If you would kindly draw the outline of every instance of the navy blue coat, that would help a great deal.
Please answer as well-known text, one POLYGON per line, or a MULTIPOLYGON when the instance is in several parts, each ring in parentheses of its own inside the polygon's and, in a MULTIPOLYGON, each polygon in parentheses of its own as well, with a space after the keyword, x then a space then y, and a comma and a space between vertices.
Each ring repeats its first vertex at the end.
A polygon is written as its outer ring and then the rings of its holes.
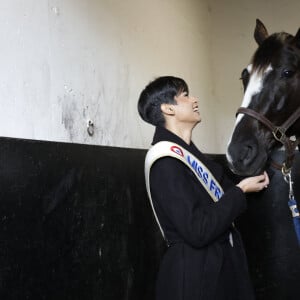
POLYGON ((188 145, 181 139, 166 129, 157 127, 152 144, 162 141, 168 141, 177 143, 193 154, 204 163, 221 185, 225 192, 219 202, 215 203, 208 194, 190 169, 177 159, 169 157, 165 157, 156 161, 150 170, 150 185, 153 202, 158 218, 170 245, 167 249, 161 263, 157 278, 156 295, 156 300, 197 300, 238 299, 243 300, 254 299, 252 286, 249 277, 245 253, 239 233, 231 224, 246 208, 246 199, 244 193, 227 179, 221 166, 209 159, 196 148, 194 144, 188 145), (233 248, 229 240, 229 231, 233 234, 233 248))

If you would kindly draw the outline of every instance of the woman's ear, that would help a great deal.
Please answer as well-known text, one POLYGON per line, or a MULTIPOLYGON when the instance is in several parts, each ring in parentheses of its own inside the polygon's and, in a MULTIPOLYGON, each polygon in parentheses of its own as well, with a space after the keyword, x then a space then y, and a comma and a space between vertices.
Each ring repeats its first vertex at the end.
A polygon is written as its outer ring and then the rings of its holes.
POLYGON ((161 105, 161 112, 162 110, 163 114, 170 115, 174 115, 175 111, 174 113, 173 105, 171 104, 164 103, 162 104, 161 105))

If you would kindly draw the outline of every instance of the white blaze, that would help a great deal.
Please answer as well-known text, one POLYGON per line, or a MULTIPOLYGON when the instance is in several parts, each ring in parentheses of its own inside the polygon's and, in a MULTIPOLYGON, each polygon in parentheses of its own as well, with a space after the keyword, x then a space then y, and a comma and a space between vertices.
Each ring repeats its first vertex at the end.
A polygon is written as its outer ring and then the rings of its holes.
MULTIPOLYGON (((246 108, 248 107, 250 103, 252 98, 262 90, 263 85, 262 85, 264 77, 270 72, 272 71, 272 68, 270 64, 263 72, 259 72, 255 71, 256 72, 251 73, 252 67, 251 63, 247 68, 248 71, 251 75, 245 92, 241 106, 246 108)), ((237 117, 234 128, 236 127, 239 122, 240 122, 244 115, 245 114, 239 114, 237 117)), ((233 162, 230 156, 227 151, 226 155, 229 162, 233 162)), ((232 138, 232 134, 229 142, 228 145, 230 144, 232 138)))

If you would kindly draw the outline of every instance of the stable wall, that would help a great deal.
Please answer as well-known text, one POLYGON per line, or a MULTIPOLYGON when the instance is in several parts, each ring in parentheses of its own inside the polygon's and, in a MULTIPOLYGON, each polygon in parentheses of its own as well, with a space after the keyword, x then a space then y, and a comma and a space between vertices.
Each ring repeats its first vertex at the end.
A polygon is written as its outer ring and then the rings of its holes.
POLYGON ((248 63, 256 47, 253 37, 255 19, 260 18, 271 32, 284 30, 294 34, 300 25, 298 14, 300 7, 299 1, 274 0, 270 1, 222 0, 167 0, 163 1, 129 0, 124 1, 110 0, 39 0, 3 0, 0 4, 0 34, 1 40, 0 59, 1 63, 0 76, 0 136, 17 137, 32 139, 139 148, 148 148, 153 134, 153 128, 142 121, 137 114, 136 105, 139 93, 148 82, 158 76, 171 74, 185 78, 190 85, 191 93, 198 97, 203 121, 195 130, 194 141, 205 153, 224 153, 234 122, 236 110, 241 102, 243 91, 239 79, 241 71, 248 63), (88 120, 93 120, 95 127, 94 137, 89 137, 86 129, 88 120))
POLYGON ((29 299, 58 300, 153 300, 156 273, 161 256, 165 248, 165 244, 154 218, 146 193, 143 176, 143 169, 145 150, 130 149, 114 147, 99 146, 5 138, 0 138, 0 183, 0 299, 11 300, 29 299))
POLYGON ((149 81, 160 75, 173 75, 183 77, 190 85, 191 93, 199 97, 204 124, 195 135, 196 141, 206 140, 205 149, 215 149, 215 139, 210 137, 210 133, 215 131, 213 113, 212 84, 210 66, 210 40, 209 35, 210 13, 206 1, 156 0, 151 1, 129 0, 124 1, 106 0, 38 0, 3 0, 0 4, 0 34, 2 42, 0 53, 1 64, 0 75, 0 99, 1 103, 0 122, 0 136, 17 137, 32 139, 139 148, 149 148, 154 128, 140 120, 137 111, 137 101, 140 92, 149 81), (88 120, 93 120, 95 131, 93 138, 89 136, 86 129, 88 120))
MULTIPOLYGON (((148 201, 143 176, 143 167, 146 150, 52 142, 5 138, 0 138, 0 200, 0 299, 10 300, 31 299, 52 300, 56 299, 73 300, 153 300, 155 283, 159 263, 166 247, 148 201)), ((248 194, 248 210, 234 223, 242 234, 249 263, 249 270, 258 300, 299 300, 300 254, 291 214, 287 204, 288 198, 288 185, 282 178, 281 170, 268 169, 271 180, 268 188, 259 193, 248 194)), ((295 161, 295 171, 293 175, 295 199, 300 199, 300 156, 298 152, 295 161)), ((226 159, 224 154, 208 156, 226 167, 226 159)), ((280 163, 284 158, 282 151, 278 151, 272 159, 280 163)), ((228 177, 236 181, 235 176, 227 169, 228 177)))

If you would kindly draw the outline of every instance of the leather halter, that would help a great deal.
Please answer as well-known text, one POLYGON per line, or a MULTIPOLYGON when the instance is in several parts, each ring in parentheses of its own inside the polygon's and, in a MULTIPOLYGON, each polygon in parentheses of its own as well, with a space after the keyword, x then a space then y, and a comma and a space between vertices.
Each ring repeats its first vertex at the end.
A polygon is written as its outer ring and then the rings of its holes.
POLYGON ((272 133, 275 139, 284 145, 286 157, 281 170, 282 170, 283 175, 287 175, 290 172, 294 158, 295 154, 295 150, 300 141, 299 139, 293 140, 289 137, 286 136, 286 132, 297 120, 300 116, 300 107, 280 126, 275 126, 271 121, 261 114, 249 108, 241 107, 237 110, 237 114, 241 113, 250 116, 259 121, 267 127, 272 133))

